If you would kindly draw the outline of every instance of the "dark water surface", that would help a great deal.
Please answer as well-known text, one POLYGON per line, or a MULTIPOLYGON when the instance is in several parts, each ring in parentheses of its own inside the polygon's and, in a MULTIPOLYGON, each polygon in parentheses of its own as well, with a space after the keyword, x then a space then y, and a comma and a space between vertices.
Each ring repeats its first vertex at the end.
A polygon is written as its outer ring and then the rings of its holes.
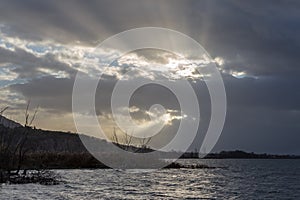
POLYGON ((63 184, 53 186, 44 186, 36 184, 16 185, 4 185, 0 186, 0 199, 40 199, 44 200, 51 199, 153 199, 300 199, 300 160, 241 160, 229 159, 227 160, 180 160, 180 162, 191 163, 200 163, 223 168, 209 169, 164 169, 145 173, 129 173, 124 171, 114 170, 56 170, 62 177, 63 184))

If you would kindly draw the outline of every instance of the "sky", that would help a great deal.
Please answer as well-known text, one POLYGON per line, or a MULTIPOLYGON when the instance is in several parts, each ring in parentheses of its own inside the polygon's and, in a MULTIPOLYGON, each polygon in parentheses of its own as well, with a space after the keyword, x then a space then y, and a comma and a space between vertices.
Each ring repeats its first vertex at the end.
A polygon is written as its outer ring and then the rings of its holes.
MULTIPOLYGON (((198 136, 191 148, 198 148, 203 134, 207 128, 210 111, 210 104, 206 87, 197 74, 193 73, 194 68, 185 65, 179 57, 173 53, 160 50, 149 49, 137 51, 124 55, 107 67, 96 68, 92 65, 85 67, 85 59, 93 62, 98 59, 105 63, 109 57, 119 52, 114 50, 93 51, 98 44, 109 37, 126 30, 141 27, 163 27, 181 32, 189 36, 201 44, 211 56, 212 62, 216 63, 223 78, 227 97, 227 115, 223 131, 214 151, 239 149, 248 151, 274 153, 300 154, 300 64, 300 2, 296 0, 272 1, 242 1, 188 0, 184 1, 174 0, 157 1, 153 0, 142 1, 138 0, 110 0, 64 1, 14 0, 8 1, 0 0, 0 107, 10 106, 4 115, 19 122, 24 122, 24 110, 29 99, 32 110, 39 105, 39 111, 34 124, 38 128, 76 132, 72 114, 72 94, 74 79, 79 69, 89 73, 97 69, 105 74, 96 96, 96 110, 99 121, 103 122, 105 131, 110 133, 115 125, 109 108, 112 90, 119 79, 127 79, 125 71, 131 70, 136 77, 157 79, 158 75, 166 79, 174 79, 189 78, 193 87, 198 91, 197 96, 201 101, 201 119, 198 136), (174 69, 172 63, 178 64, 174 69)), ((158 137, 153 139, 153 146, 164 145, 160 142, 171 139, 180 121, 190 116, 180 115, 178 103, 171 92, 155 85, 149 85, 137 90, 131 101, 130 113, 137 123, 144 124, 145 130, 154 128, 149 118, 154 117, 158 123, 163 122, 166 127, 158 137), (168 112, 158 117, 150 107, 158 103, 164 105, 168 112)), ((95 124, 87 124, 88 133, 93 134, 95 124)), ((127 132, 134 131, 129 126, 127 132)))

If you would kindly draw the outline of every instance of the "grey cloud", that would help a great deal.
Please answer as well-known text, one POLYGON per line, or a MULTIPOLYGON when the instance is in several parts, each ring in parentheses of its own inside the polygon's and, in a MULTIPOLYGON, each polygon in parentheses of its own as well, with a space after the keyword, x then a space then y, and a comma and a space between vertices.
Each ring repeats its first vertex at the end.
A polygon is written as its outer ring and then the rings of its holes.
MULTIPOLYGON (((31 99, 31 101, 34 105, 38 105, 42 108, 50 111, 67 113, 71 112, 72 106, 72 91, 74 80, 66 78, 56 78, 52 76, 46 76, 48 77, 43 77, 29 81, 28 83, 11 85, 9 88, 12 92, 17 92, 23 95, 27 99, 31 99)), ((22 110, 25 105, 20 105, 22 110)))
POLYGON ((41 72, 37 69, 49 69, 59 72, 57 71, 62 71, 66 72, 70 74, 74 74, 75 70, 74 70, 68 65, 57 60, 56 56, 50 53, 46 53, 48 54, 38 57, 35 55, 22 49, 18 48, 17 48, 13 51, 7 49, 1 48, 0 49, 0 62, 3 63, 10 63, 18 66, 14 69, 11 70, 15 72, 19 75, 19 78, 33 78, 39 74, 41 74, 41 72))
POLYGON ((297 89, 300 84, 300 80, 297 76, 283 77, 266 77, 259 79, 251 78, 247 78, 239 79, 231 76, 225 75, 224 78, 226 90, 228 101, 229 106, 242 107, 249 107, 276 110, 284 110, 288 111, 295 110, 300 110, 300 93, 298 89, 297 89))
MULTIPOLYGON (((27 99, 31 99, 44 108, 61 110, 59 111, 71 112, 72 96, 72 92, 73 88, 74 78, 56 78, 52 76, 47 76, 35 79, 34 79, 26 83, 20 84, 11 85, 9 89, 14 92, 18 92, 25 96, 27 99)), ((165 105, 166 109, 170 109, 174 110, 179 109, 177 100, 175 96, 167 89, 160 86, 154 85, 146 85, 135 92, 130 102, 131 106, 135 106, 134 105, 143 110, 147 110, 154 104, 160 104, 165 105)), ((110 112, 111 100, 111 95, 117 80, 113 77, 106 76, 105 78, 100 81, 97 89, 96 98, 96 108, 98 114, 110 112)), ((84 95, 86 91, 82 91, 82 95, 84 95)), ((124 94, 120 94, 121 96, 124 94)))
POLYGON ((300 6, 298 1, 279 1, 275 2, 267 1, 262 2, 256 1, 247 2, 231 1, 171 1, 173 3, 152 1, 141 1, 131 0, 126 3, 118 0, 110 1, 69 1, 60 2, 54 1, 39 1, 35 0, 25 1, 1 1, 2 8, 0 12, 1 20, 13 26, 9 34, 25 34, 35 36, 41 39, 53 39, 62 42, 73 43, 80 39, 83 43, 92 43, 96 41, 101 41, 114 34, 131 28, 147 26, 159 26, 174 29, 190 35, 202 44, 211 53, 213 57, 220 56, 228 60, 229 67, 257 75, 269 75, 287 73, 299 73, 299 69, 295 66, 299 63, 299 29, 300 15, 298 11, 300 6), (19 13, 14 15, 11 13, 19 13))

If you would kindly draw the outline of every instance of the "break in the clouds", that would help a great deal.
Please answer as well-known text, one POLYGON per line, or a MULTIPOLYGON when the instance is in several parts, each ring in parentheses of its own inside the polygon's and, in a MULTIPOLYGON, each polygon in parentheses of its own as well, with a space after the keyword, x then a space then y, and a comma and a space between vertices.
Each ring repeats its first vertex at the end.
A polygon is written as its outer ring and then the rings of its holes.
MULTIPOLYGON (((155 79, 159 78, 172 79, 187 78, 198 92, 201 114, 199 137, 205 131, 210 114, 210 104, 206 87, 199 74, 194 72, 205 62, 216 62, 224 79, 228 101, 228 113, 224 130, 216 150, 237 148, 253 151, 300 153, 299 144, 300 95, 299 90, 300 36, 300 3, 296 1, 216 1, 212 0, 202 1, 191 0, 187 1, 145 1, 131 0, 125 3, 120 0, 106 1, 45 1, 31 0, 23 1, 13 0, 11 1, 0 1, 0 79, 1 107, 7 105, 11 108, 7 114, 12 118, 22 122, 21 113, 27 100, 31 99, 33 106, 40 105, 40 115, 37 121, 37 126, 43 128, 75 131, 71 113, 73 81, 78 70, 94 75, 100 72, 105 74, 99 87, 96 97, 98 119, 106 122, 108 132, 114 125, 109 108, 111 93, 117 80, 132 78, 126 76, 130 70, 136 77, 155 79), (109 49, 93 52, 93 48, 100 42, 112 35, 128 29, 147 26, 155 26, 173 29, 189 35, 201 44, 210 53, 212 60, 201 59, 193 66, 190 61, 172 53, 152 50, 137 51, 124 55, 114 62, 109 64, 110 56, 120 53, 116 50, 109 49), (95 64, 101 62, 103 67, 95 64)), ((156 86, 148 86, 137 91, 132 99, 131 115, 139 123, 145 123, 145 127, 151 126, 149 116, 156 114, 149 111, 150 106, 157 103, 165 105, 168 111, 159 121, 166 124, 166 133, 171 135, 183 116, 179 112, 178 103, 170 92, 156 86), (157 102, 156 96, 161 97, 161 102, 157 102)), ((91 124, 90 130, 94 130, 91 124)))

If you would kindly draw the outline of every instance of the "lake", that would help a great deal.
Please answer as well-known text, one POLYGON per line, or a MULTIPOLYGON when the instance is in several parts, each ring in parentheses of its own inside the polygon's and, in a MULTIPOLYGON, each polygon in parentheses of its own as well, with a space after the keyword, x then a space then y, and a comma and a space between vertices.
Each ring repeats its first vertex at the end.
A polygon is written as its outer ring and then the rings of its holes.
POLYGON ((213 169, 163 169, 151 172, 135 173, 131 173, 119 170, 108 169, 86 170, 54 170, 61 176, 62 184, 51 186, 45 186, 37 184, 13 185, 4 185, 0 186, 0 199, 41 199, 45 200, 50 199, 102 199, 300 199, 300 160, 258 160, 235 159, 217 160, 211 159, 209 160, 181 160, 178 162, 189 163, 200 163, 219 168, 213 169))

